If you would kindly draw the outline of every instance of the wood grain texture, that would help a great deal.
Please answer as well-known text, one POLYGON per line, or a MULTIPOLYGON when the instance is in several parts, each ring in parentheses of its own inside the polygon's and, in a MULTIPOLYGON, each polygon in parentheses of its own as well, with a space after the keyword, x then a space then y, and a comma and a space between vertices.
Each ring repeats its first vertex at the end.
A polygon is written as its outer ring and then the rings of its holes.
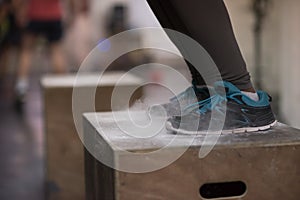
POLYGON ((143 174, 134 174, 115 171, 117 175, 116 194, 118 194, 119 200, 141 199, 146 200, 160 199, 169 200, 180 200, 184 199, 197 200, 201 199, 199 193, 199 188, 206 183, 212 183, 236 181, 242 181, 246 183, 247 187, 247 193, 242 199, 246 200, 261 199, 268 200, 281 199, 298 200, 300 195, 299 185, 300 181, 300 146, 282 146, 281 147, 243 148, 234 149, 226 148, 212 151, 207 157, 201 160, 197 156, 199 149, 190 149, 178 160, 167 167, 159 171, 143 174))
MULTIPOLYGON (((71 199, 85 199, 84 160, 84 149, 75 128, 72 111, 72 97, 73 87, 72 80, 74 80, 74 76, 68 76, 67 81, 60 77, 51 76, 46 78, 42 83, 44 104, 45 128, 46 134, 46 152, 47 182, 53 187, 48 187, 48 199, 52 200, 71 199)), ((86 90, 97 86, 95 98, 95 106, 97 111, 110 111, 111 94, 114 88, 112 84, 105 84, 104 86, 89 84, 79 89, 86 90)), ((130 81, 127 83, 121 84, 122 89, 126 92, 129 88, 138 86, 140 82, 130 81)), ((139 88, 134 94, 129 104, 131 104, 142 96, 142 88, 139 88)), ((116 80, 109 79, 109 82, 116 82, 116 80)), ((125 106, 128 102, 123 102, 125 106)))
MULTIPOLYGON (((247 187, 247 192, 242 198, 230 198, 248 200, 259 199, 268 200, 279 199, 298 200, 300 196, 300 192, 299 188, 300 182, 300 131, 282 124, 279 124, 270 130, 264 132, 222 135, 219 139, 214 149, 204 158, 200 160, 198 156, 199 150, 204 140, 204 136, 197 136, 191 146, 189 146, 182 156, 174 162, 162 169, 152 172, 139 174, 123 172, 109 168, 114 174, 114 179, 108 178, 99 174, 94 177, 90 177, 90 181, 98 180, 98 185, 93 192, 96 196, 96 199, 105 199, 102 193, 96 191, 101 190, 109 185, 114 185, 114 189, 105 190, 112 193, 113 199, 120 200, 130 200, 134 199, 149 200, 180 200, 184 199, 195 200, 200 200, 199 188, 206 183, 213 183, 237 181, 243 181, 247 187)), ((94 139, 93 143, 96 154, 102 148, 96 147, 103 145, 110 147, 110 151, 106 152, 115 160, 114 167, 127 165, 132 166, 143 165, 161 161, 153 159, 148 163, 149 157, 145 158, 145 163, 135 161, 132 152, 137 153, 148 152, 159 149, 167 144, 176 137, 180 138, 178 142, 170 146, 167 150, 169 154, 176 153, 177 149, 185 147, 186 143, 190 136, 179 136, 165 131, 150 139, 145 140, 132 137, 122 132, 113 122, 111 113, 98 113, 96 119, 94 114, 85 114, 84 118, 85 130, 84 135, 88 137, 90 134, 94 139), (124 152, 115 147, 115 145, 126 150, 130 150, 130 152, 124 152)), ((103 152, 99 153, 96 157, 101 159, 103 152)), ((163 159, 166 154, 162 154, 159 159, 163 159)), ((126 120, 122 119, 122 123, 127 123, 126 120)), ((101 172, 102 165, 98 170, 101 172)), ((143 114, 137 112, 136 115, 143 114)), ((94 162, 97 162, 94 157, 94 162)))

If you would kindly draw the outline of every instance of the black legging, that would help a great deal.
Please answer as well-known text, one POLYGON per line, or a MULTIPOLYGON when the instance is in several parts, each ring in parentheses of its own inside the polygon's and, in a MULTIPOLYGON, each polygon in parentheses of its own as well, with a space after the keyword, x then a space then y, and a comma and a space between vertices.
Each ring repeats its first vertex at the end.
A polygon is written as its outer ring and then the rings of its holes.
MULTIPOLYGON (((201 44, 210 55, 216 64, 221 74, 223 80, 228 81, 232 83, 242 90, 251 88, 252 86, 247 68, 234 35, 230 19, 225 5, 223 0, 147 0, 151 8, 161 24, 165 28, 172 29, 183 33, 189 36, 201 44)), ((193 80, 198 85, 206 85, 199 73, 191 64, 187 63, 191 72, 193 80)), ((168 35, 172 41, 176 40, 170 35, 168 35)), ((179 51, 182 51, 178 45, 179 51)))

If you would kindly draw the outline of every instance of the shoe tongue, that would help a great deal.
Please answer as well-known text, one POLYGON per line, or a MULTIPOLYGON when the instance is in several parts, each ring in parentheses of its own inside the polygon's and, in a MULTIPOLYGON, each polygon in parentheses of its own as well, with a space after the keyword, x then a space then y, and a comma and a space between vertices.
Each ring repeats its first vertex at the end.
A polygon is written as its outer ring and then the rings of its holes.
POLYGON ((196 86, 195 91, 195 93, 199 101, 203 101, 201 100, 208 98, 211 94, 209 93, 213 91, 212 89, 214 88, 210 87, 210 88, 207 86, 196 86))
POLYGON ((225 81, 219 81, 214 84, 215 91, 220 94, 223 94, 224 92, 224 88, 226 93, 228 95, 229 95, 237 93, 241 93, 241 91, 235 86, 229 82, 225 81))

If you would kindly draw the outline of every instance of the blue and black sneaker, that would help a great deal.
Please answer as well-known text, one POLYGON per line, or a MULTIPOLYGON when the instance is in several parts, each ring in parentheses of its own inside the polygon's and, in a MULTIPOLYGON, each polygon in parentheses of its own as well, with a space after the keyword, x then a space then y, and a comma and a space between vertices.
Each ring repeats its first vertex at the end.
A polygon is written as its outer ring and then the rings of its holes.
POLYGON ((212 132, 222 131, 222 133, 234 133, 251 132, 269 129, 277 123, 270 105, 271 98, 265 91, 256 91, 259 97, 259 101, 254 101, 244 94, 235 86, 228 82, 220 82, 215 82, 213 94, 209 97, 196 103, 192 103, 184 108, 182 114, 179 116, 174 115, 169 118, 166 124, 166 128, 171 131, 183 134, 204 134, 211 131, 212 132), (225 92, 224 96, 220 94, 220 88, 225 92), (210 126, 210 122, 215 125, 217 126, 210 126))
POLYGON ((174 116, 178 116, 182 115, 183 110, 181 109, 196 103, 205 99, 209 98, 209 90, 207 86, 199 86, 193 85, 182 92, 176 96, 172 97, 169 101, 168 103, 156 105, 153 105, 148 109, 150 113, 156 115, 160 115, 163 109, 168 117, 174 116))

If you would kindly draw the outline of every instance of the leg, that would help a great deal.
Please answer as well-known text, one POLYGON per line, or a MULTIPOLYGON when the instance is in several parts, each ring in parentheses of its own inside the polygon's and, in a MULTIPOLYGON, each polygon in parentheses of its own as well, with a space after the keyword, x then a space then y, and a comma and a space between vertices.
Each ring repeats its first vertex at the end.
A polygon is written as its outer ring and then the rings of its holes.
MULTIPOLYGON (((201 44, 207 51, 215 62, 220 72, 223 79, 232 83, 242 90, 249 91, 254 91, 250 80, 250 76, 246 68, 246 65, 235 38, 228 13, 223 0, 188 0, 184 2, 181 0, 147 0, 150 6, 163 27, 173 29, 183 33, 191 37, 201 44)), ((198 72, 193 66, 189 65, 194 81, 199 85, 203 85, 204 83, 198 72)))
POLYGON ((58 21, 47 22, 45 30, 45 35, 50 44, 51 59, 54 73, 60 73, 58 74, 64 73, 66 72, 65 65, 64 55, 63 50, 61 44, 61 40, 63 36, 63 29, 61 21, 58 20, 58 21))
POLYGON ((19 64, 17 72, 17 80, 15 88, 16 90, 16 94, 19 98, 19 96, 24 96, 28 89, 28 80, 29 72, 31 65, 33 50, 34 43, 35 39, 34 37, 36 37, 31 33, 25 33, 22 39, 22 43, 21 47, 20 58, 19 64))
MULTIPOLYGON (((173 29, 189 36, 195 40, 206 49, 216 64, 220 72, 224 82, 215 82, 214 89, 225 86, 226 98, 220 98, 219 92, 208 94, 206 87, 194 86, 192 92, 197 95, 197 98, 190 98, 190 88, 183 92, 180 98, 173 98, 169 103, 162 105, 170 116, 166 124, 168 130, 185 134, 195 134, 204 133, 211 128, 214 133, 217 129, 227 133, 250 132, 269 129, 276 123, 269 101, 269 97, 266 92, 258 91, 256 94, 250 80, 250 76, 234 35, 229 16, 223 0, 147 0, 150 6, 163 27, 173 29), (214 122, 213 127, 209 127, 210 122, 214 122), (213 117, 213 110, 217 115, 213 117), (227 108, 223 106, 226 102, 227 108)), ((198 86, 206 84, 201 80, 201 76, 193 66, 189 65, 193 80, 198 86)), ((177 45, 176 37, 169 34, 170 39, 177 45)), ((184 51, 178 44, 178 48, 184 55, 184 51)))
POLYGON ((34 39, 35 36, 31 33, 25 33, 23 36, 22 40, 19 65, 18 67, 17 74, 17 78, 15 88, 16 95, 15 104, 15 110, 21 113, 23 112, 23 105, 25 101, 25 97, 29 86, 28 80, 29 72, 31 64, 32 59, 33 49, 35 38, 34 39))
POLYGON ((6 47, 6 46, 2 49, 0 49, 0 61, 1 65, 0 70, 0 81, 4 79, 7 73, 7 69, 8 61, 10 59, 8 59, 10 51, 9 47, 6 47))
POLYGON ((55 43, 51 43, 50 46, 51 58, 53 69, 55 73, 61 74, 66 72, 65 65, 65 60, 64 60, 62 48, 60 43, 56 42, 55 43))
POLYGON ((23 37, 21 50, 20 57, 20 64, 18 69, 18 73, 17 75, 19 80, 22 79, 27 79, 28 77, 29 72, 32 59, 34 40, 34 35, 30 33, 26 33, 23 37))

